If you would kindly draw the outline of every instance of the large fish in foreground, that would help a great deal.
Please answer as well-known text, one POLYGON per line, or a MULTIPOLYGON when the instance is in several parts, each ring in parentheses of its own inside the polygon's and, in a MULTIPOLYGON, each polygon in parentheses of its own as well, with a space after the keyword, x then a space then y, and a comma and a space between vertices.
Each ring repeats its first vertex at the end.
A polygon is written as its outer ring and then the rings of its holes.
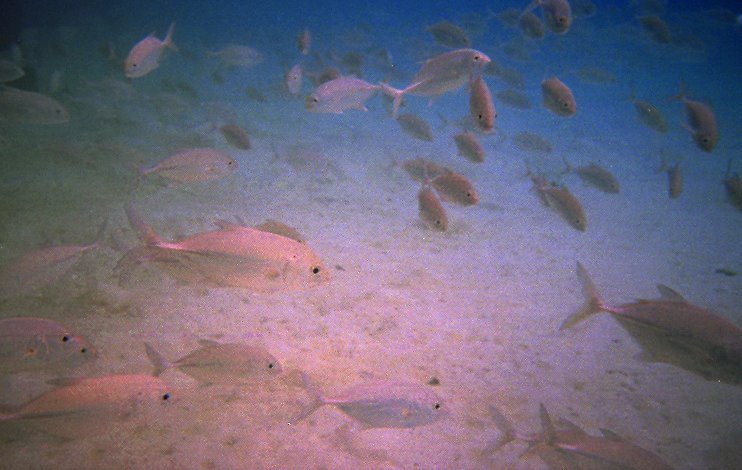
POLYGON ((329 281, 329 272, 322 262, 306 244, 277 234, 255 228, 220 222, 217 230, 199 233, 175 242, 165 241, 149 227, 131 207, 127 206, 126 211, 131 224, 145 242, 145 246, 131 251, 119 262, 118 269, 125 273, 130 268, 146 260, 165 270, 172 276, 188 283, 202 284, 211 287, 241 287, 257 292, 270 292, 301 289, 317 286, 329 281))
POLYGON ((579 468, 571 457, 576 454, 588 457, 603 466, 610 465, 617 468, 636 470, 669 470, 673 468, 659 456, 650 451, 628 441, 606 429, 601 429, 602 436, 592 436, 571 422, 560 419, 562 426, 557 429, 543 404, 540 405, 540 416, 543 429, 541 433, 525 434, 515 431, 507 418, 493 406, 489 407, 492 417, 502 434, 496 443, 491 446, 490 451, 497 450, 512 440, 518 439, 530 443, 524 455, 534 453, 541 456, 548 451, 555 451, 566 460, 564 464, 565 468, 579 468))
POLYGON ((61 372, 78 366, 97 357, 97 351, 89 341, 69 328, 55 321, 42 318, 24 317, 0 318, 0 375, 39 370, 47 370, 57 372, 61 372))
POLYGON ((616 306, 607 305, 599 295, 585 268, 578 261, 577 270, 586 300, 585 306, 571 316, 562 324, 561 329, 566 329, 594 314, 603 311, 611 313, 641 346, 649 360, 675 365, 710 380, 736 384, 742 383, 742 328, 708 309, 691 304, 667 286, 657 285, 664 298, 653 300, 641 300, 616 306))
POLYGON ((396 89, 385 83, 381 84, 383 92, 393 98, 392 116, 396 119, 404 95, 411 94, 420 96, 437 97, 447 92, 456 90, 468 83, 480 75, 491 59, 482 52, 472 49, 459 49, 444 53, 427 60, 413 78, 409 85, 403 89, 396 89))

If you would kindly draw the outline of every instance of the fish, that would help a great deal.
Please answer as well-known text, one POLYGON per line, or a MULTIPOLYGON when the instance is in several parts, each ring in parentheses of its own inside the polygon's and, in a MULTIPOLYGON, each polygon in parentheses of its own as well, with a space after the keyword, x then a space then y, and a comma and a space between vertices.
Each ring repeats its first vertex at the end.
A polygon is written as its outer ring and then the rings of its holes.
POLYGON ((566 319, 561 326, 560 331, 569 328, 601 311, 609 312, 643 348, 645 357, 649 360, 671 364, 710 380, 742 385, 742 328, 709 309, 691 304, 675 291, 664 285, 657 286, 663 298, 652 300, 641 300, 616 306, 607 305, 599 294, 586 269, 578 261, 577 274, 582 284, 582 290, 586 301, 584 306, 566 319))
POLYGON ((559 419, 560 427, 556 426, 544 405, 540 403, 540 418, 543 432, 531 434, 526 434, 515 430, 507 418, 494 406, 489 407, 491 417, 503 434, 491 448, 495 450, 516 439, 521 440, 530 444, 522 456, 534 453, 539 455, 546 450, 555 450, 562 454, 571 455, 575 454, 584 456, 594 460, 595 464, 607 465, 618 468, 634 470, 672 470, 672 467, 656 454, 621 437, 609 430, 601 428, 601 436, 592 436, 576 425, 564 419, 559 419))
POLYGON ((656 42, 663 44, 670 44, 672 41, 672 35, 668 26, 665 21, 655 15, 645 15, 638 18, 638 19, 644 30, 649 34, 650 38, 656 42))
POLYGON ((466 206, 475 205, 479 203, 479 195, 471 182, 464 176, 458 173, 451 171, 447 172, 432 179, 431 184, 443 200, 457 205, 466 206))
POLYGON ((0 83, 4 83, 11 82, 20 78, 24 76, 25 72, 17 65, 14 62, 0 59, 0 83))
MULTIPOLYGON (((248 150, 252 147, 248 133, 242 128, 233 124, 221 125, 219 129, 221 133, 230 145, 241 150, 248 150)), ((236 163, 232 163, 234 164, 236 169, 236 163)))
POLYGON ((564 162, 567 168, 566 172, 574 172, 586 183, 606 193, 620 193, 620 184, 613 174, 608 170, 594 163, 583 166, 573 167, 569 164, 565 157, 564 162))
POLYGON ((295 64, 290 70, 285 73, 284 82, 286 87, 290 94, 295 96, 299 94, 301 90, 303 82, 303 73, 302 68, 300 64, 295 64))
POLYGON ((297 424, 320 408, 327 405, 333 406, 361 424, 363 428, 411 428, 431 424, 445 417, 448 413, 441 399, 429 387, 415 383, 399 381, 378 381, 361 383, 352 385, 336 396, 330 397, 323 396, 309 381, 306 374, 302 374, 305 388, 314 401, 293 421, 297 424))
POLYGON ((505 89, 507 90, 502 90, 496 93, 495 96, 504 103, 509 106, 513 108, 524 110, 532 108, 532 104, 528 96, 516 90, 512 89, 505 89))
POLYGON ((494 128, 494 123, 497 113, 493 102, 491 93, 483 77, 481 75, 471 80, 470 91, 470 115, 481 132, 486 133, 492 132, 494 128))
POLYGON ((430 142, 433 141, 433 135, 431 127, 425 120, 414 114, 408 113, 404 113, 397 116, 396 120, 404 132, 417 139, 430 142))
POLYGON ((524 76, 516 69, 501 65, 491 61, 484 69, 484 73, 487 75, 494 76, 505 82, 512 87, 520 89, 525 88, 526 84, 524 76))
POLYGON ((441 175, 450 172, 450 170, 427 159, 422 157, 415 158, 406 160, 403 164, 403 168, 412 178, 414 180, 421 183, 425 183, 428 179, 432 180, 441 175))
POLYGON ((540 5, 544 15, 545 22, 551 31, 557 34, 565 34, 570 29, 573 19, 570 5, 567 0, 533 0, 525 11, 529 11, 540 5))
POLYGON ((683 126, 692 136, 698 147, 707 152, 711 152, 717 145, 719 138, 718 126, 715 114, 712 108, 708 105, 699 101, 688 99, 685 95, 683 84, 681 82, 679 93, 671 98, 681 101, 684 105, 687 116, 688 124, 683 126))
POLYGON ((246 95, 252 100, 258 102, 264 102, 268 100, 263 93, 259 90, 253 86, 248 86, 245 90, 246 95))
POLYGON ((342 76, 323 83, 316 88, 305 100, 305 106, 307 110, 314 112, 331 113, 340 114, 349 109, 356 109, 366 112, 365 102, 381 88, 379 85, 374 85, 353 76, 342 76))
POLYGON ((467 48, 471 47, 471 41, 465 32, 459 27, 447 21, 441 21, 429 26, 426 29, 433 37, 436 42, 446 47, 455 48, 467 48))
POLYGON ((82 245, 56 245, 41 247, 25 253, 9 261, 0 268, 0 297, 7 297, 27 294, 53 284, 71 269, 80 259, 84 253, 99 248, 107 223, 103 223, 99 229, 94 242, 82 245))
POLYGON ((667 169, 668 183, 668 193, 670 198, 674 199, 679 197, 683 190, 683 183, 682 174, 680 170, 680 164, 678 161, 675 165, 667 169))
POLYGON ((7 409, 0 413, 0 422, 47 418, 71 419, 79 415, 87 415, 108 421, 105 416, 125 415, 145 405, 157 406, 173 401, 173 391, 161 379, 152 376, 131 374, 133 375, 115 375, 96 377, 55 379, 49 382, 56 387, 17 407, 3 407, 7 409))
POLYGON ((215 180, 227 176, 237 169, 237 163, 230 155, 213 148, 192 148, 177 152, 152 167, 139 169, 140 175, 156 174, 169 180, 186 183, 215 180))
POLYGON ((583 82, 597 84, 611 84, 616 82, 617 80, 613 73, 600 67, 591 67, 582 67, 574 71, 575 75, 583 82))
POLYGON ((731 174, 731 158, 728 163, 726 174, 722 182, 726 190, 729 201, 733 206, 742 211, 742 179, 737 173, 731 174))
POLYGON ((531 175, 534 186, 542 201, 546 206, 551 208, 556 212, 571 226, 579 231, 584 232, 587 227, 587 218, 580 202, 566 187, 554 185, 541 176, 531 175))
POLYGON ((395 120, 404 95, 409 94, 420 96, 437 97, 447 92, 457 90, 480 74, 491 60, 488 56, 481 52, 473 49, 457 49, 436 56, 427 60, 413 78, 410 84, 403 89, 396 89, 385 83, 380 83, 385 94, 394 98, 392 116, 395 120))
POLYGON ((0 319, 0 376, 21 372, 45 370, 59 373, 79 366, 94 360, 98 357, 98 352, 89 340, 62 324, 49 319, 30 317, 12 317, 0 319))
POLYGON ((448 227, 448 219, 444 208, 435 193, 431 188, 429 184, 424 184, 418 193, 418 204, 419 216, 429 228, 439 231, 447 231, 448 227))
POLYGON ((528 37, 534 39, 542 39, 545 35, 545 27, 540 18, 531 11, 525 11, 518 17, 518 28, 528 37))
POLYGON ((69 122, 70 115, 66 108, 58 101, 48 96, 38 93, 16 89, 8 86, 0 87, 0 121, 23 124, 61 124, 69 122))
POLYGON ((155 368, 152 375, 159 376, 167 369, 175 368, 202 383, 211 384, 249 384, 271 379, 279 375, 282 370, 280 363, 267 351, 261 347, 240 343, 220 343, 210 340, 203 339, 198 341, 200 347, 176 361, 168 361, 149 344, 145 343, 146 354, 155 368))
POLYGON ((254 227, 259 230, 276 234, 296 241, 300 243, 305 243, 306 241, 305 237, 299 233, 297 229, 281 222, 271 219, 267 219, 266 221, 254 227))
POLYGON ((470 132, 464 132, 453 136, 458 150, 458 154, 476 163, 480 163, 484 161, 485 154, 484 150, 475 133, 470 132))
POLYGON ((576 102, 573 94, 569 87, 556 77, 556 76, 543 80, 541 84, 543 100, 543 105, 550 111, 558 116, 567 117, 573 116, 576 112, 576 102))
POLYGON ((124 73, 127 78, 140 78, 150 73, 159 67, 161 58, 166 50, 169 49, 175 51, 179 50, 173 41, 173 36, 175 21, 170 26, 164 39, 160 40, 155 37, 153 33, 149 35, 140 41, 132 48, 124 62, 124 73))
POLYGON ((513 138, 513 142, 520 150, 535 153, 547 154, 553 152, 553 147, 549 141, 537 134, 527 131, 520 131, 513 138))
POLYGON ((251 68, 252 67, 263 62, 263 55, 258 51, 250 46, 235 44, 229 44, 220 50, 213 52, 208 50, 207 54, 211 56, 216 57, 224 64, 228 66, 235 67, 251 68))
POLYGON ((302 55, 308 55, 311 48, 312 38, 310 30, 306 28, 298 35, 297 42, 297 47, 302 55))
POLYGON ((667 132, 668 128, 665 118, 660 110, 649 102, 636 98, 633 92, 632 93, 630 99, 634 105, 640 119, 645 125, 654 130, 661 133, 667 132))
POLYGON ((322 285, 330 281, 329 271, 307 244, 270 232, 234 224, 222 225, 216 230, 198 233, 174 242, 165 241, 150 227, 146 224, 132 206, 126 206, 126 212, 132 226, 144 243, 143 247, 132 249, 120 260, 115 270, 121 278, 137 265, 146 260, 165 270, 173 277, 187 283, 205 285, 209 287, 237 287, 260 293, 306 289, 322 285))

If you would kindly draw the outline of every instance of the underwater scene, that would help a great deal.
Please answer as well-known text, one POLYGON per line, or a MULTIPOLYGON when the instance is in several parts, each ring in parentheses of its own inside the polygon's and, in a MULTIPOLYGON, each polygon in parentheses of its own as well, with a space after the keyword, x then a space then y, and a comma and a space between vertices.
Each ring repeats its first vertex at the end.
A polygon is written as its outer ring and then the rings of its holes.
POLYGON ((416 2, 58 1, 4 1, 0 30, 0 468, 111 469, 730 469, 742 466, 742 10, 735 1, 592 0, 422 1, 416 2))

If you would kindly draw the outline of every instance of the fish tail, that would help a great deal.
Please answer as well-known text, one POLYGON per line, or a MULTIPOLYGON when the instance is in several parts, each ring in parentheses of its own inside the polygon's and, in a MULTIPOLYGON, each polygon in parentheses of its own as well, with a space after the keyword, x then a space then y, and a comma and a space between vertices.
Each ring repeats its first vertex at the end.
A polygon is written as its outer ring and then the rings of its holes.
POLYGON ((400 90, 393 87, 385 83, 382 82, 380 83, 382 91, 387 95, 393 98, 392 115, 393 119, 397 119, 399 109, 401 105, 403 96, 404 94, 404 90, 400 90))
POLYGON ((492 404, 489 409, 492 418, 496 426, 502 434, 499 438, 488 446, 488 450, 493 452, 498 450, 518 437, 510 421, 492 404))
POLYGON ((542 430, 544 435, 544 439, 545 443, 550 445, 554 443, 555 437, 555 429, 551 418, 543 403, 541 403, 539 411, 540 415, 540 419, 542 426, 542 430))
POLYGON ((581 281, 583 294, 586 301, 584 306, 579 310, 566 319, 560 327, 560 331, 571 327, 588 317, 605 309, 603 301, 599 295, 596 288, 583 265, 578 260, 577 265, 577 274, 581 281))
POLYGON ((131 204, 126 204, 125 210, 131 226, 135 229, 139 237, 149 245, 158 245, 162 243, 161 239, 151 227, 147 225, 131 204))
POLYGON ((308 376, 305 372, 301 372, 302 381, 305 389, 312 399, 312 401, 307 405, 304 408, 296 417, 291 420, 291 424, 296 424, 305 419, 326 403, 320 392, 310 381, 308 376))
POLYGON ((685 89, 685 85, 682 79, 680 79, 679 82, 679 88, 678 93, 669 97, 668 96, 668 101, 682 101, 684 100, 686 96, 685 89))
POLYGON ((146 353, 148 358, 154 367, 152 375, 156 377, 160 376, 164 371, 174 366, 168 361, 157 351, 148 343, 144 342, 146 353))
POLYGON ((172 38, 174 30, 175 24, 174 20, 170 25, 164 40, 163 41, 163 46, 164 46, 173 50, 177 52, 179 50, 175 43, 174 43, 172 38))

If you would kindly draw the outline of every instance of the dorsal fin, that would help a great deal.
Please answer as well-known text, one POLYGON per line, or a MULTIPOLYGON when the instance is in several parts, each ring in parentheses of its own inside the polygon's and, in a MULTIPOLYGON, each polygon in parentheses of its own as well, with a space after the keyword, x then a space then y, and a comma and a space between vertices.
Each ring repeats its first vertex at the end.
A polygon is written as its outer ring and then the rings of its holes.
POLYGON ((657 284, 657 288, 661 295, 663 299, 675 301, 679 301, 684 302, 686 301, 683 296, 676 291, 669 287, 663 284, 657 284))
POLYGON ((625 440, 620 436, 612 431, 608 430, 609 429, 600 428, 600 430, 603 436, 607 439, 613 441, 618 441, 620 442, 625 440))

